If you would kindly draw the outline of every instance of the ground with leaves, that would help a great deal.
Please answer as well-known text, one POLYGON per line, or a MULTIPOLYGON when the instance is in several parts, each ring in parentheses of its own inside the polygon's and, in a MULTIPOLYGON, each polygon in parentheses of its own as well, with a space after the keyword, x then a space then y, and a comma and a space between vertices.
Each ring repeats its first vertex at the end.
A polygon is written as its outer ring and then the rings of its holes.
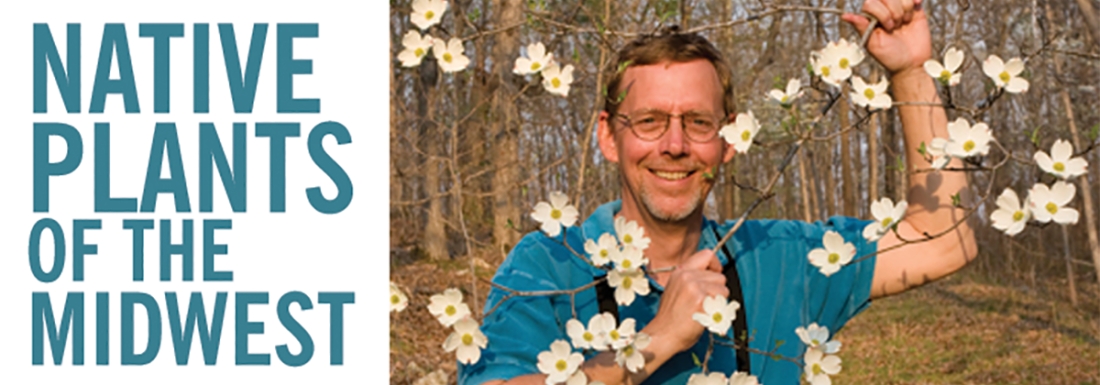
MULTIPOLYGON (((1081 302, 1078 309, 1072 308, 1065 296, 1066 278, 1048 277, 1031 286, 1026 280, 990 276, 969 267, 958 274, 920 289, 877 301, 836 336, 845 345, 840 354, 844 369, 833 381, 838 384, 1100 384, 1100 317, 1098 313, 1100 292, 1091 277, 1078 277, 1081 302)), ((451 287, 461 287, 472 310, 478 312, 470 301, 470 260, 465 258, 443 262, 420 261, 406 254, 392 257, 391 276, 409 295, 409 307, 403 312, 391 315, 390 346, 390 377, 393 384, 411 384, 437 370, 445 371, 449 383, 453 383, 456 364, 453 355, 444 352, 441 346, 450 330, 439 325, 426 309, 430 296, 451 287)), ((476 258, 474 263, 479 277, 490 278, 497 262, 476 258)), ((477 309, 481 307, 488 286, 479 283, 477 309)))

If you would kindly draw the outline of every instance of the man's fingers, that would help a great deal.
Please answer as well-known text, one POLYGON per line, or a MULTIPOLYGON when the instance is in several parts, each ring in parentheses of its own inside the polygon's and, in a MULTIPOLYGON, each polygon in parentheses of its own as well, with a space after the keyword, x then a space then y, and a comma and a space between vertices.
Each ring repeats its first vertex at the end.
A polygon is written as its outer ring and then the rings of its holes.
POLYGON ((694 254, 682 263, 680 265, 679 269, 694 270, 712 270, 712 265, 716 263, 718 264, 718 271, 721 272, 721 267, 713 250, 705 249, 694 254))
POLYGON ((892 30, 894 27, 894 22, 890 9, 880 1, 872 0, 867 0, 863 6, 863 11, 869 14, 873 17, 878 20, 881 26, 888 31, 892 30))
POLYGON ((856 14, 844 13, 841 18, 845 21, 852 25, 857 31, 861 36, 869 25, 870 21, 864 17, 856 14))

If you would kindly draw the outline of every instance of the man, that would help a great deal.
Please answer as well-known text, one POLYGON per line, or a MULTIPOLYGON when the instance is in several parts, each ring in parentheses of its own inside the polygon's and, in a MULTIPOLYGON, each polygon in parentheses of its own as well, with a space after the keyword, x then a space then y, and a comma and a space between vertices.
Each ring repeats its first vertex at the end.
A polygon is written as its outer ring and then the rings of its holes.
MULTIPOLYGON (((702 129, 706 123, 735 115, 728 66, 709 42, 695 35, 674 34, 645 38, 630 44, 619 53, 619 63, 630 62, 626 70, 611 76, 608 95, 628 91, 618 104, 608 103, 599 120, 599 145, 604 157, 620 166, 621 200, 600 206, 580 227, 566 230, 566 240, 573 250, 583 250, 584 241, 614 230, 615 217, 637 222, 651 241, 645 253, 652 291, 618 310, 620 321, 631 317, 652 340, 642 351, 646 363, 634 374, 615 363, 614 351, 589 354, 580 368, 592 383, 683 383, 698 370, 693 357, 704 358, 710 336, 691 316, 701 311, 704 297, 730 294, 722 266, 733 262, 739 273, 751 348, 798 359, 806 349, 793 330, 816 322, 834 333, 875 298, 894 294, 945 276, 964 266, 978 252, 970 226, 963 222, 943 237, 904 246, 845 266, 839 272, 826 277, 807 261, 808 251, 821 247, 824 231, 834 231, 856 246, 857 257, 903 244, 892 232, 875 242, 866 242, 861 233, 869 221, 837 216, 824 223, 770 220, 747 221, 727 244, 732 256, 714 247, 733 223, 717 224, 703 217, 703 201, 715 182, 705 174, 733 158, 735 150, 714 132, 702 129), (659 132, 639 131, 638 126, 663 120, 668 126, 659 132)), ((490 343, 476 364, 459 366, 460 384, 544 384, 546 376, 537 369, 537 355, 557 339, 569 340, 564 324, 573 317, 585 323, 600 310, 595 289, 568 296, 510 297, 482 322, 490 343)), ((919 0, 867 0, 862 10, 880 21, 866 48, 889 72, 895 102, 939 102, 933 81, 921 67, 931 55, 930 32, 919 0)), ((516 290, 568 290, 588 284, 605 273, 586 264, 556 240, 534 232, 521 241, 498 270, 494 282, 516 290)), ((922 173, 909 175, 908 212, 896 231, 905 239, 919 239, 948 229, 962 218, 962 210, 951 206, 951 197, 967 185, 962 173, 922 173)), ((916 148, 936 136, 946 137, 946 116, 942 108, 902 104, 899 109, 910 168, 928 168, 916 148)), ((764 384, 797 384, 804 368, 796 364, 754 354, 747 369, 764 384)), ((708 361, 708 370, 730 374, 737 369, 734 349, 717 347, 708 361)), ((870 22, 861 16, 847 14, 842 17, 862 33, 870 22)), ((499 303, 505 293, 494 288, 487 301, 486 310, 499 303)))

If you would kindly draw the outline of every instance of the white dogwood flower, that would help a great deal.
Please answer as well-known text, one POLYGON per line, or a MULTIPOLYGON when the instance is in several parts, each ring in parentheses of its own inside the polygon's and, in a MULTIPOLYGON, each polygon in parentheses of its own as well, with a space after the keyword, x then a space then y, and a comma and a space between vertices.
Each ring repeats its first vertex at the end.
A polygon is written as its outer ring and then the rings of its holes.
POLYGON ((998 88, 1002 88, 1006 91, 1012 93, 1020 93, 1025 92, 1029 89, 1029 84, 1027 80, 1019 77, 1025 68, 1024 62, 1018 58, 1012 58, 1007 63, 1002 61, 1002 59, 995 55, 990 55, 983 63, 983 72, 991 79, 998 88))
POLYGON ((439 23, 448 6, 447 0, 414 0, 412 4, 411 22, 422 30, 426 30, 432 26, 439 23))
POLYGON ((853 91, 850 94, 853 103, 858 106, 867 107, 871 110, 886 109, 892 107, 892 99, 886 91, 889 85, 889 81, 884 78, 877 84, 867 84, 859 75, 852 77, 852 87, 853 91))
POLYGON ((989 144, 993 138, 990 128, 984 123, 978 123, 971 126, 969 122, 964 118, 960 117, 954 121, 947 124, 947 130, 950 138, 946 144, 944 149, 947 154, 953 157, 964 158, 979 155, 987 155, 990 147, 989 144))
POLYGON ((841 346, 841 341, 829 341, 830 334, 827 327, 820 326, 816 323, 812 323, 807 327, 797 327, 795 332, 806 346, 810 349, 818 349, 827 354, 833 354, 838 352, 841 346))
POLYGON ((1073 154, 1073 146, 1067 141, 1059 139, 1052 146, 1050 155, 1042 151, 1038 151, 1033 157, 1039 167, 1044 171, 1063 179, 1070 179, 1085 174, 1088 164, 1087 160, 1080 157, 1070 158, 1073 154))
POLYGON ((693 314, 692 318, 713 333, 724 336, 728 333, 732 322, 736 319, 737 311, 741 305, 736 301, 727 301, 726 297, 718 296, 704 298, 703 305, 703 312, 693 314))
POLYGON ((831 230, 824 233, 823 240, 823 248, 817 248, 810 251, 808 257, 811 264, 819 268, 820 272, 826 276, 830 276, 836 272, 844 265, 851 261, 855 254, 856 250, 854 245, 844 240, 843 236, 836 232, 831 230))
POLYGON ((631 272, 639 269, 648 263, 648 261, 644 256, 642 251, 633 247, 628 247, 621 249, 611 255, 611 259, 615 265, 615 270, 622 272, 631 272))
POLYGON ((1076 224, 1079 218, 1079 212, 1073 208, 1065 207, 1075 196, 1076 189, 1075 185, 1062 181, 1057 181, 1050 187, 1040 183, 1035 184, 1029 192, 1027 203, 1031 213, 1035 220, 1042 223, 1053 221, 1060 224, 1076 224))
POLYGON ((943 169, 950 161, 952 159, 950 155, 946 153, 945 149, 948 142, 947 139, 937 137, 932 139, 932 141, 926 149, 927 153, 932 157, 931 167, 938 170, 943 169))
POLYGON ((608 333, 608 342, 611 349, 619 350, 628 345, 635 335, 636 331, 636 321, 632 318, 627 318, 616 328, 612 328, 608 333))
POLYGON ((841 369, 841 359, 834 355, 827 355, 819 349, 807 349, 804 358, 804 372, 806 380, 812 385, 831 385, 830 375, 834 375, 839 373, 841 369))
POLYGON ((452 38, 446 43, 441 39, 433 39, 433 51, 435 56, 439 63, 440 68, 445 72, 456 72, 464 69, 470 64, 470 59, 464 55, 464 46, 462 41, 456 38, 452 38))
POLYGON ((613 255, 618 253, 618 244, 614 236, 609 233, 602 233, 597 242, 590 239, 586 240, 584 247, 586 252, 589 256, 592 263, 598 266, 603 266, 610 262, 613 255))
POLYGON ((574 67, 571 65, 567 65, 563 68, 555 62, 550 62, 542 71, 542 84, 548 92, 565 97, 569 95, 570 85, 573 81, 573 75, 574 67))
POLYGON ((644 235, 644 228, 640 227, 636 222, 627 220, 620 216, 615 218, 614 223, 614 228, 619 241, 624 249, 631 247, 644 251, 649 245, 650 239, 644 235))
POLYGON ((965 56, 963 52, 951 46, 947 51, 944 57, 944 62, 942 65, 937 61, 933 59, 927 60, 923 66, 926 72, 932 77, 949 86, 954 86, 958 84, 961 79, 961 75, 957 71, 963 62, 965 56))
POLYGON ((462 363, 469 364, 477 363, 481 355, 481 350, 487 346, 488 340, 486 336, 480 331, 478 322, 469 317, 465 317, 454 324, 454 330, 445 341, 443 346, 446 352, 456 351, 457 360, 462 363))
POLYGON ((744 372, 739 371, 732 374, 729 378, 729 385, 761 385, 757 377, 744 372))
POLYGON ((556 340, 551 345, 549 351, 543 351, 537 355, 538 362, 537 366, 540 371, 548 375, 545 383, 548 385, 558 384, 567 381, 584 360, 583 354, 572 351, 569 342, 562 340, 556 340))
POLYGON ((687 382, 687 385, 728 385, 728 378, 721 372, 712 372, 708 373, 695 373, 690 376, 687 382))
POLYGON ((426 34, 422 36, 414 30, 410 30, 404 36, 402 40, 403 50, 399 53, 397 58, 402 62, 402 66, 407 67, 414 67, 419 65, 432 47, 434 39, 432 36, 426 34))
POLYGON ((546 53, 546 47, 540 42, 528 44, 526 51, 527 57, 520 56, 516 60, 514 66, 513 73, 520 75, 524 75, 538 73, 547 67, 553 60, 553 53, 546 53))
POLYGON ((407 297, 394 282, 390 281, 390 311, 393 312, 395 311, 400 312, 404 310, 407 306, 408 302, 408 298, 407 297))
POLYGON ((845 39, 840 39, 839 41, 831 42, 826 45, 826 47, 819 51, 815 51, 811 56, 815 74, 819 75, 828 84, 839 87, 841 82, 848 79, 852 73, 852 67, 859 64, 865 58, 861 48, 858 44, 849 42, 845 39))
POLYGON ((540 228, 550 237, 556 237, 560 232, 562 227, 568 227, 574 225, 579 214, 575 207, 568 204, 568 197, 563 193, 559 191, 550 192, 549 202, 540 202, 534 207, 534 211, 530 214, 533 219, 541 224, 540 228))
POLYGON ((611 314, 606 312, 595 315, 589 320, 587 330, 579 320, 573 319, 567 321, 566 330, 572 341, 574 347, 578 349, 606 350, 609 344, 608 337, 608 333, 615 328, 615 319, 611 314))
POLYGON ((800 80, 796 78, 791 78, 786 85, 786 90, 772 89, 768 95, 777 102, 783 105, 788 105, 804 94, 801 90, 801 84, 800 80))
POLYGON ((578 370, 564 383, 567 385, 597 385, 595 384, 603 385, 603 383, 597 381, 590 384, 586 375, 583 370, 578 370))
POLYGON ((617 303, 624 306, 630 305, 635 299, 637 295, 648 295, 650 291, 649 282, 643 270, 636 269, 625 271, 614 269, 608 272, 608 282, 610 286, 616 289, 614 295, 617 303))
POLYGON ((998 198, 996 202, 997 208, 991 215, 992 226, 996 229, 1003 231, 1010 236, 1014 236, 1023 230, 1031 216, 1031 214, 1026 203, 1021 204, 1017 194, 1010 188, 1006 188, 998 198))
POLYGON ((876 241, 884 235, 903 218, 906 212, 908 205, 906 201, 899 201, 896 206, 890 198, 885 197, 880 200, 871 204, 871 211, 875 221, 867 225, 863 231, 863 236, 870 242, 876 241))
POLYGON ((616 351, 616 363, 621 366, 625 367, 630 373, 635 373, 645 365, 645 358, 641 351, 647 347, 652 340, 648 334, 639 332, 633 337, 629 343, 616 351))
POLYGON ((751 110, 746 113, 739 113, 733 122, 722 127, 719 132, 726 142, 732 144, 737 153, 745 153, 750 147, 755 136, 760 131, 760 125, 753 114, 751 110))
POLYGON ((458 289, 450 288, 445 290, 443 294, 433 295, 430 299, 430 303, 428 307, 429 312, 434 316, 445 326, 450 327, 456 322, 470 315, 469 307, 463 301, 463 295, 458 289))

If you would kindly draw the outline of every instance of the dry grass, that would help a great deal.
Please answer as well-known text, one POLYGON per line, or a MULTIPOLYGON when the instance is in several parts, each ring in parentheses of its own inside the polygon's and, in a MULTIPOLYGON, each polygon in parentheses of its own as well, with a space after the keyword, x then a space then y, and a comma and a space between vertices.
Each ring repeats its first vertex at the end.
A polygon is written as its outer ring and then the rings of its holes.
MULTIPOLYGON (((1080 309, 1073 309, 1064 297, 1065 280, 1047 279, 1032 287, 1015 280, 999 282, 968 268, 952 277, 900 295, 880 300, 846 326, 836 338, 845 344, 841 354, 844 370, 833 379, 839 384, 1100 384, 1100 300, 1095 282, 1078 279, 1080 309)), ((447 371, 450 383, 454 383, 455 362, 452 354, 445 353, 441 347, 448 333, 425 309, 430 297, 450 287, 460 287, 470 304, 469 259, 440 262, 412 259, 407 255, 393 261, 391 276, 409 295, 410 306, 403 313, 391 314, 390 345, 390 377, 393 384, 409 384, 437 369, 447 371)), ((479 262, 478 276, 490 278, 496 264, 479 262)), ((488 288, 480 283, 477 304, 482 304, 488 288)))

